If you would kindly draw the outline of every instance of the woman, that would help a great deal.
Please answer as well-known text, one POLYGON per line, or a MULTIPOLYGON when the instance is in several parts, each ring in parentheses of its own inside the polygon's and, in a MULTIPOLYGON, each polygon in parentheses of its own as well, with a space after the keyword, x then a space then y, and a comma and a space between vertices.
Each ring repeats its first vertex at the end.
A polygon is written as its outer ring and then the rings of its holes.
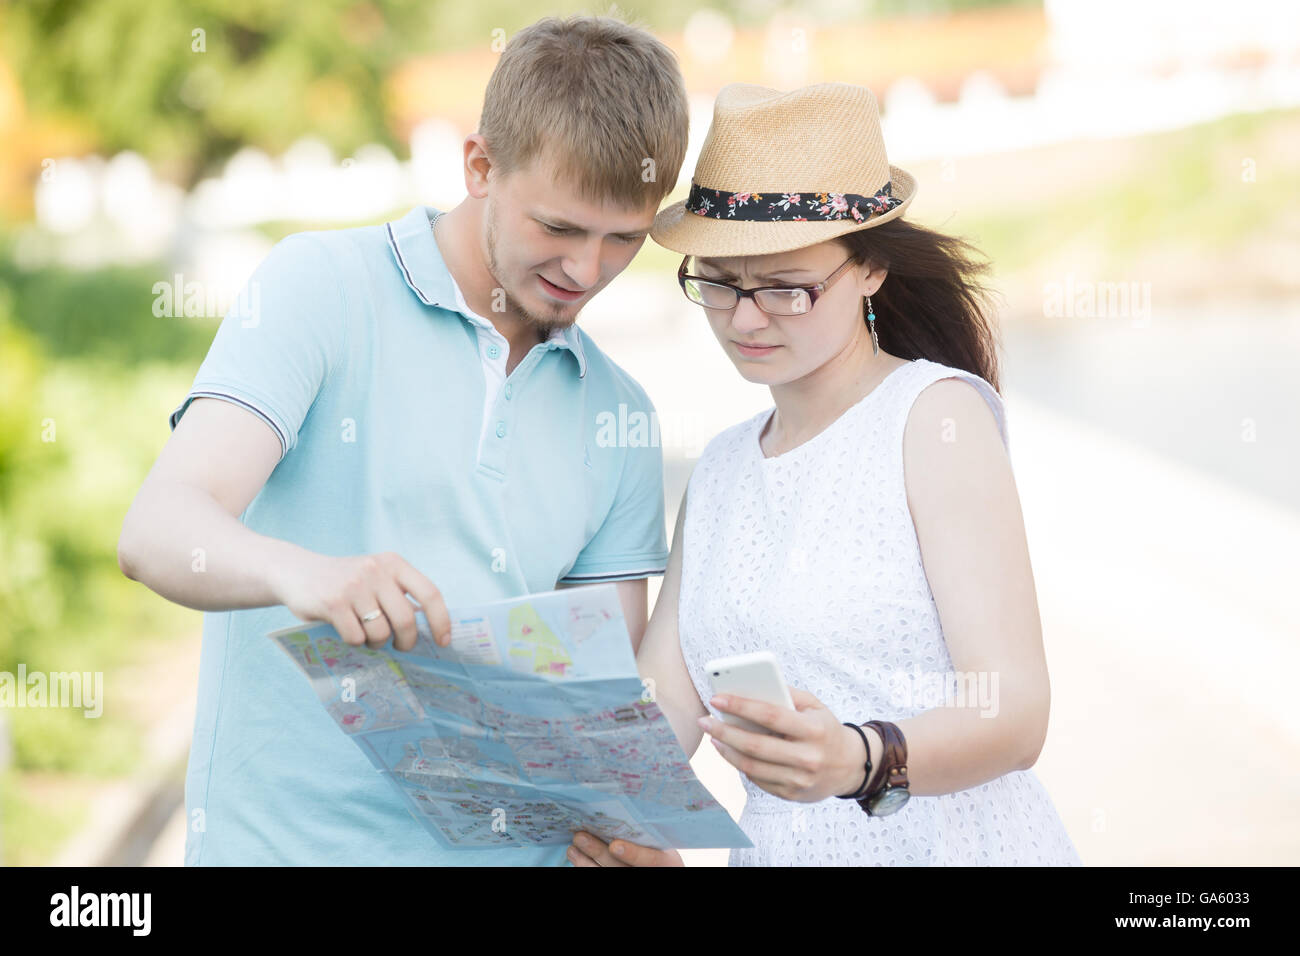
MULTIPOLYGON (((984 293, 973 278, 988 267, 971 259, 966 244, 901 219, 917 190, 912 176, 887 162, 873 94, 863 87, 827 83, 787 93, 744 84, 722 90, 687 200, 660 212, 651 237, 685 256, 678 279, 744 378, 769 385, 776 406, 719 434, 708 444, 688 484, 663 585, 637 660, 689 754, 705 735, 742 774, 748 798, 740 823, 756 847, 731 851, 731 865, 1079 865, 1079 858, 1032 766, 1046 735, 1050 693, 1031 569, 1012 471, 984 293), (763 649, 777 654, 797 710, 711 696, 705 660, 763 649), (709 715, 708 705, 771 729, 773 735, 743 731, 709 715)), ((577 834, 569 858, 577 865, 679 865, 680 855, 577 834)))

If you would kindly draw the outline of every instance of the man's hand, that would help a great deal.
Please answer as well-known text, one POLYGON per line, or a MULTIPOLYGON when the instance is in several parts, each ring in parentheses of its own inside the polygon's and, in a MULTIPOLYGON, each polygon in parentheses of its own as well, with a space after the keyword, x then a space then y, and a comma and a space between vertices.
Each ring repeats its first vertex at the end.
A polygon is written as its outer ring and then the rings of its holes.
POLYGON ((418 636, 416 611, 423 610, 438 646, 450 645, 451 623, 444 600, 433 582, 393 552, 349 557, 335 557, 308 552, 279 569, 272 583, 279 601, 303 621, 324 621, 330 623, 347 644, 380 648, 393 636, 395 650, 408 651, 414 647, 418 636), (381 612, 366 622, 362 619, 376 609, 381 612), (418 603, 418 607, 407 598, 408 593, 418 603))
POLYGON ((779 737, 747 731, 712 717, 699 717, 699 726, 713 737, 712 743, 725 759, 765 791, 790 801, 811 802, 854 792, 861 786, 866 758, 861 736, 843 724, 813 694, 791 687, 790 694, 796 710, 751 699, 727 695, 716 696, 709 702, 720 711, 736 715, 775 732, 779 737))
POLYGON ((567 855, 574 866, 600 866, 611 867, 634 866, 652 867, 685 866, 682 858, 675 849, 659 850, 630 843, 623 840, 614 840, 608 845, 597 837, 583 831, 577 831, 567 855))

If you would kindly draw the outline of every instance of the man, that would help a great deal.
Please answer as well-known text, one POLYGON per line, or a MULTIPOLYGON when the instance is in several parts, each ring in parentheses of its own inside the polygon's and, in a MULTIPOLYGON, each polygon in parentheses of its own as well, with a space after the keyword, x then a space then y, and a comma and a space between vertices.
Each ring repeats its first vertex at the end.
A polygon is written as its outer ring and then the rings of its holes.
POLYGON ((563 586, 616 580, 635 648, 646 624, 646 576, 662 573, 666 560, 660 450, 597 441, 600 413, 653 411, 644 391, 573 324, 580 308, 630 263, 684 162, 688 122, 684 86, 673 54, 651 35, 610 18, 547 19, 519 33, 505 49, 487 88, 480 129, 463 144, 467 199, 445 215, 423 205, 385 226, 296 233, 279 242, 251 278, 248 294, 225 318, 188 396, 171 415, 173 432, 126 517, 118 549, 122 571, 169 599, 206 613, 197 713, 186 787, 188 864, 561 864, 566 847, 446 853, 412 818, 398 795, 326 714, 307 681, 264 634, 296 619, 328 621, 353 645, 412 647, 419 605, 440 644, 450 641, 447 609, 563 586))

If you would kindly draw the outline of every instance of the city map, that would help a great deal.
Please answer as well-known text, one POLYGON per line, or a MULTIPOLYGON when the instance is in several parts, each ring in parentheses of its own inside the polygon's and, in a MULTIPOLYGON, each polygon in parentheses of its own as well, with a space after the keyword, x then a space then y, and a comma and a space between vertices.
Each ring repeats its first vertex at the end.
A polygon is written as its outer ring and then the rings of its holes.
POLYGON ((400 793, 415 819, 446 849, 466 849, 567 844, 577 829, 657 848, 750 847, 751 842, 696 777, 667 719, 639 678, 615 584, 606 584, 530 595, 471 608, 451 609, 452 641, 448 649, 434 645, 423 613, 418 613, 419 639, 410 652, 347 645, 328 623, 304 624, 268 633, 311 682, 328 714, 400 793))

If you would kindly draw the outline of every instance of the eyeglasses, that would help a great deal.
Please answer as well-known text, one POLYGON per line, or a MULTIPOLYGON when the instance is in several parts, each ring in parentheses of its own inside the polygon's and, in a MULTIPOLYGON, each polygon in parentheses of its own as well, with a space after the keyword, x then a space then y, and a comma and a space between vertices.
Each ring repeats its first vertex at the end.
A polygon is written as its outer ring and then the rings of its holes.
POLYGON ((788 316, 805 314, 814 307, 819 296, 842 275, 853 260, 853 256, 848 259, 820 284, 804 287, 763 287, 746 290, 735 286, 685 273, 689 256, 683 259, 678 272, 679 283, 688 299, 708 310, 731 311, 737 308, 742 297, 750 297, 759 309, 771 315, 788 316))

